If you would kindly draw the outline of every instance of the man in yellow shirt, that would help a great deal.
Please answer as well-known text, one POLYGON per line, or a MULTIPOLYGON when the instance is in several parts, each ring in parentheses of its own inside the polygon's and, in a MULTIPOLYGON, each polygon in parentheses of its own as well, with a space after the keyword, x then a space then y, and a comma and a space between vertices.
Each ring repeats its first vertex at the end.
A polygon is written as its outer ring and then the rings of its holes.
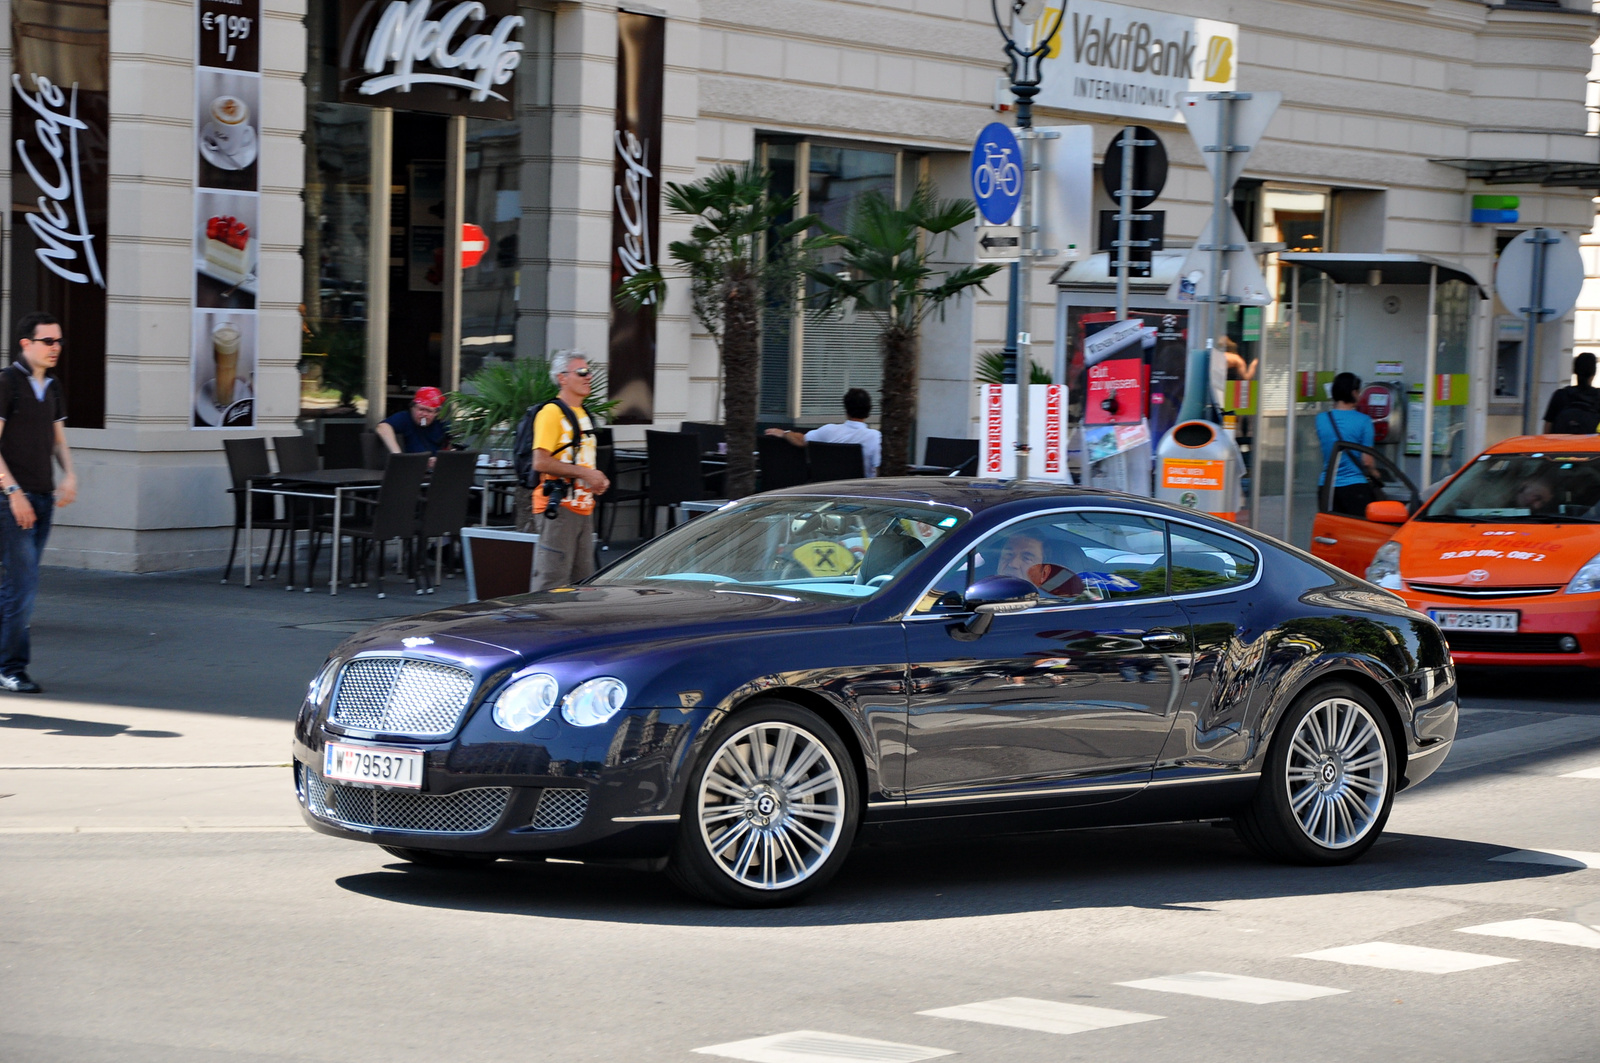
POLYGON ((591 391, 591 372, 586 356, 576 349, 556 352, 551 363, 552 378, 559 390, 556 400, 543 406, 535 416, 533 436, 533 467, 541 481, 531 494, 539 540, 535 550, 532 592, 572 585, 594 572, 593 516, 596 497, 609 489, 609 479, 596 468, 596 447, 592 423, 583 406, 591 391), (552 493, 560 497, 553 512, 548 512, 552 493))

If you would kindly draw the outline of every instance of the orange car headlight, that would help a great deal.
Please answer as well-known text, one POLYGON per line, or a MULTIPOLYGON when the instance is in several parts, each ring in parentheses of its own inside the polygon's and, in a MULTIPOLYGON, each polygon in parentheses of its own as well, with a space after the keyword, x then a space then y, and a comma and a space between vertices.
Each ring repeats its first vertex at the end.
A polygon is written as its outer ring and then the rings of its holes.
POLYGON ((1565 593, 1584 593, 1600 591, 1600 555, 1596 555, 1581 568, 1566 587, 1565 593))
POLYGON ((1401 548, 1398 542, 1391 540, 1379 547, 1366 572, 1366 580, 1388 590, 1398 590, 1402 588, 1400 572, 1401 548))

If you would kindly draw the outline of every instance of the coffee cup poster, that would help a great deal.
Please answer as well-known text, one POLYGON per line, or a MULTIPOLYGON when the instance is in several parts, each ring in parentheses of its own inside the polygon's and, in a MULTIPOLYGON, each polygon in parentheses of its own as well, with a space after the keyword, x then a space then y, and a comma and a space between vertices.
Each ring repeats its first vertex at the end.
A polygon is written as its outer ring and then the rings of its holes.
POLYGON ((260 99, 259 0, 201 0, 196 9, 195 186, 192 254, 194 282, 191 347, 192 428, 198 429, 254 427, 258 329, 260 99))

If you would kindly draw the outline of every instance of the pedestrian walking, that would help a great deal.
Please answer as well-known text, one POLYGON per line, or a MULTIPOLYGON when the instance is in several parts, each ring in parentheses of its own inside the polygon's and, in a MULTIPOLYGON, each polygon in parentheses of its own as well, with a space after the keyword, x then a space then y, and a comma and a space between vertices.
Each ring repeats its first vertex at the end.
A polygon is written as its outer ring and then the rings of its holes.
POLYGON ((787 439, 793 445, 804 447, 808 442, 854 444, 862 446, 864 477, 876 477, 881 460, 882 438, 880 431, 869 428, 867 421, 872 409, 871 395, 863 389, 851 388, 845 394, 842 400, 846 416, 845 421, 826 424, 807 432, 769 428, 764 434, 787 439))
POLYGON ((1573 372, 1578 384, 1557 389, 1551 396, 1544 415, 1543 431, 1547 434, 1570 434, 1593 435, 1600 427, 1600 389, 1592 386, 1596 373, 1597 359, 1593 353, 1583 352, 1574 357, 1573 372))
POLYGON ((609 489, 609 479, 596 466, 597 453, 592 422, 583 404, 592 391, 591 370, 584 352, 577 350, 556 351, 551 363, 551 376, 559 390, 556 399, 543 405, 535 414, 533 428, 533 468, 540 478, 532 493, 532 505, 539 537, 535 548, 532 592, 572 585, 594 573, 593 516, 597 497, 609 489))
POLYGON ((0 586, 0 689, 20 693, 39 693, 42 689, 26 672, 31 659, 30 624, 38 587, 40 559, 48 538, 55 508, 72 504, 77 495, 77 480, 64 430, 66 407, 60 383, 50 376, 62 353, 63 329, 55 317, 35 311, 22 318, 18 328, 20 357, 0 374, 0 486, 7 504, 0 508, 0 562, 5 570, 0 586), (59 487, 55 486, 53 461, 60 463, 64 475, 59 487))
MULTIPOLYGON (((1340 372, 1330 386, 1335 409, 1317 415, 1316 428, 1325 466, 1319 478, 1319 489, 1325 485, 1327 471, 1325 467, 1337 442, 1374 446, 1375 432, 1372 419, 1357 409, 1356 399, 1362 385, 1361 379, 1354 373, 1340 372)), ((1371 455, 1360 452, 1358 461, 1355 454, 1347 451, 1341 457, 1336 469, 1331 510, 1335 512, 1364 518, 1367 504, 1379 498, 1370 481, 1377 463, 1371 455)))

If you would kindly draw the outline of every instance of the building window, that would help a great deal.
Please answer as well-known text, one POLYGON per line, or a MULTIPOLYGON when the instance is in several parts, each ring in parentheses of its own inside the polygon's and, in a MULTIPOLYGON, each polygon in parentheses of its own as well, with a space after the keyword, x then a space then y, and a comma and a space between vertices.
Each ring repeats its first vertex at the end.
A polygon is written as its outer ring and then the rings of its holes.
MULTIPOLYGON (((882 389, 881 323, 870 317, 843 311, 826 317, 769 315, 763 325, 760 411, 763 418, 788 422, 833 420, 840 416, 842 395, 850 388, 860 387, 875 395, 882 389)), ((775 194, 788 195, 800 191, 799 211, 817 214, 824 225, 843 231, 848 228, 854 203, 871 191, 906 202, 922 176, 922 155, 895 149, 773 136, 758 141, 758 157, 771 176, 775 194)), ((823 268, 843 257, 836 248, 821 254, 823 268)))

